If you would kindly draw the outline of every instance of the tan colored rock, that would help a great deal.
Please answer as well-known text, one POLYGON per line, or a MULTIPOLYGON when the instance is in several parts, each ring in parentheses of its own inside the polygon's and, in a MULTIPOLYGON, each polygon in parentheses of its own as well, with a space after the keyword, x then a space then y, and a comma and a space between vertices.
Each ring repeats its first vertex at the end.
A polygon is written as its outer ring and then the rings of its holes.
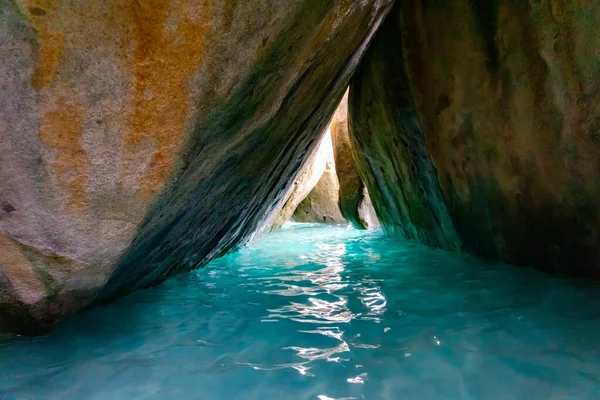
POLYGON ((361 229, 369 228, 371 229, 379 227, 379 223, 374 209, 368 196, 368 192, 359 174, 354 157, 348 131, 348 92, 346 92, 334 115, 330 126, 335 162, 335 167, 339 185, 339 206, 342 216, 356 228, 361 229))
POLYGON ((308 159, 305 165, 291 187, 289 188, 289 192, 284 196, 285 200, 278 209, 274 210, 273 216, 267 220, 264 227, 255 234, 259 235, 264 232, 281 228, 287 221, 291 220, 293 214, 298 206, 311 192, 320 180, 324 173, 331 155, 331 139, 329 135, 325 135, 321 140, 317 149, 308 159))
POLYGON ((363 192, 362 199, 359 205, 358 209, 358 213, 362 226, 367 229, 377 229, 381 227, 379 220, 377 216, 368 192, 367 188, 363 186, 363 192))
POLYGON ((568 1, 440 1, 408 0, 398 3, 375 39, 352 82, 350 96, 350 132, 362 155, 359 165, 369 178, 366 183, 383 227, 428 244, 450 249, 460 249, 486 257, 573 274, 600 277, 600 50, 600 15, 596 0, 568 1))
POLYGON ((339 186, 336 173, 331 135, 328 130, 322 142, 322 150, 326 160, 325 168, 320 178, 317 183, 307 196, 298 204, 293 213, 292 219, 297 222, 311 222, 335 224, 347 223, 341 214, 338 204, 339 200, 339 186))
POLYGON ((61 316, 82 307, 102 288, 94 304, 109 301, 135 290, 157 284, 173 274, 198 267, 247 239, 269 212, 279 204, 313 148, 345 90, 346 85, 371 36, 390 7, 391 0, 309 2, 305 0, 239 2, 231 0, 16 0, 0 2, 0 231, 5 252, 0 262, 0 331, 34 332, 51 325, 61 316))

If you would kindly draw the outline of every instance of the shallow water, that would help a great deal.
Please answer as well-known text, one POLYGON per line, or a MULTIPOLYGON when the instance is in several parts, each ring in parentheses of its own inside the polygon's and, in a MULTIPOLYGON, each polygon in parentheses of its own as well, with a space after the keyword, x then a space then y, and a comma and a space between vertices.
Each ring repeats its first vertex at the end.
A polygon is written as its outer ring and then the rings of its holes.
POLYGON ((556 279, 540 272, 454 255, 414 244, 395 242, 378 233, 359 232, 345 227, 294 224, 196 272, 177 277, 156 288, 140 292, 105 307, 72 318, 44 337, 0 340, 0 399, 320 399, 600 399, 600 286, 556 279))

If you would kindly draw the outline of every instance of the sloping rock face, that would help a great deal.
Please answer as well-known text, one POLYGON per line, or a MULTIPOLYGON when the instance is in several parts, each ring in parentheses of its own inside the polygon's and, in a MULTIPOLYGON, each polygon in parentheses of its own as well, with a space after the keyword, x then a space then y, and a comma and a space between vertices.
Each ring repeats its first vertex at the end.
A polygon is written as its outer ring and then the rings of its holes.
POLYGON ((422 135, 417 113, 411 95, 408 77, 405 72, 403 53, 401 46, 400 7, 396 7, 377 35, 351 83, 349 99, 350 114, 349 123, 357 169, 366 186, 382 226, 389 234, 398 235, 430 245, 452 250, 458 250, 458 241, 442 195, 422 135))
POLYGON ((381 227, 381 225, 374 209, 370 196, 366 187, 363 187, 362 201, 359 204, 358 215, 360 216, 360 220, 364 228, 372 230, 377 229, 381 227))
POLYGON ((292 0, 287 2, 216 0, 89 0, 5 0, 0 2, 0 181, 0 331, 36 332, 85 304, 102 287, 96 305, 159 282, 176 273, 195 268, 244 241, 282 199, 326 126, 370 37, 390 7, 391 0, 292 0))
POLYGON ((363 153, 362 171, 366 173, 368 187, 382 223, 388 230, 399 230, 406 236, 428 244, 450 249, 459 247, 476 254, 517 264, 528 264, 556 271, 600 277, 600 68, 600 37, 597 33, 600 17, 597 1, 484 1, 426 2, 422 0, 408 0, 397 4, 351 84, 351 132, 363 153), (392 32, 403 40, 390 40, 392 32), (400 111, 395 114, 389 112, 393 106, 400 111), (423 200, 423 206, 413 205, 423 200))
POLYGON ((338 204, 339 198, 339 185, 336 173, 331 136, 329 129, 322 142, 322 150, 326 158, 325 168, 318 182, 305 198, 301 201, 295 209, 292 216, 293 221, 300 222, 310 222, 336 224, 347 223, 341 214, 338 204))
POLYGON ((375 228, 379 226, 377 218, 368 195, 365 185, 359 175, 353 153, 348 131, 348 91, 344 96, 333 117, 330 128, 333 145, 336 172, 339 183, 339 206, 342 216, 357 229, 375 228))
POLYGON ((289 189, 280 205, 274 209, 271 216, 266 218, 264 226, 255 232, 255 235, 260 235, 266 232, 271 232, 282 227, 285 223, 291 219, 297 207, 311 192, 320 180, 324 173, 327 166, 331 150, 330 137, 327 135, 322 138, 318 147, 314 153, 307 160, 299 175, 289 189))

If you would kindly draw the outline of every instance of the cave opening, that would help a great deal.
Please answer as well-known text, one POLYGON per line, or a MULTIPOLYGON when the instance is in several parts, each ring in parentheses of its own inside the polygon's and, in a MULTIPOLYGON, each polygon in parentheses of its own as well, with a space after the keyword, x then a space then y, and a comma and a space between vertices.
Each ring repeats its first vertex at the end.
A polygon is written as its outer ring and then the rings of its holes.
POLYGON ((76 5, 72 0, 0 0, 0 394, 0 398, 188 399, 513 399, 598 398, 600 394, 600 290, 600 139, 600 14, 595 0, 537 2, 505 0, 250 0, 87 0, 76 5))
POLYGON ((308 155, 303 167, 297 174, 292 186, 292 190, 287 196, 271 230, 279 228, 284 221, 312 223, 339 224, 348 224, 357 229, 378 229, 380 226, 366 187, 358 172, 348 124, 348 89, 337 107, 327 128, 320 137, 313 153, 308 155))
POLYGON ((197 398, 217 398, 272 399, 279 398, 331 400, 336 399, 398 398, 398 393, 408 393, 414 399, 502 398, 508 381, 514 398, 548 398, 580 392, 581 367, 592 374, 600 366, 590 347, 600 330, 591 325, 599 311, 600 293, 594 283, 563 280, 538 270, 513 266, 429 247, 381 230, 364 184, 358 175, 348 132, 346 95, 313 153, 297 176, 271 227, 242 248, 214 260, 201 269, 178 275, 161 284, 135 293, 104 306, 73 315, 41 338, 9 337, 0 341, 0 388, 26 398, 85 398, 91 393, 112 398, 197 398))

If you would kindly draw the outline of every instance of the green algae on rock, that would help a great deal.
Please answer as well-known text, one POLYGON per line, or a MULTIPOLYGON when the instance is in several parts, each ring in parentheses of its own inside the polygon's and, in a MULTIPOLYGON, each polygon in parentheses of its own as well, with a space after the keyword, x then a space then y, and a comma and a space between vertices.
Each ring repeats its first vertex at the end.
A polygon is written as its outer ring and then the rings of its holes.
POLYGON ((425 244, 451 250, 459 250, 459 243, 438 186, 436 174, 430 160, 422 135, 417 112, 411 95, 409 78, 405 71, 403 52, 401 44, 400 8, 397 4, 375 38, 351 82, 349 97, 349 118, 350 136, 358 171, 367 188, 383 229, 392 234, 399 234, 409 239, 417 240, 425 244))
POLYGON ((578 275, 600 277, 600 68, 600 37, 597 33, 600 20, 597 1, 476 1, 470 0, 427 2, 419 0, 398 1, 353 80, 350 98, 351 135, 360 149, 360 169, 384 228, 427 244, 449 249, 459 249, 493 259, 578 275))

